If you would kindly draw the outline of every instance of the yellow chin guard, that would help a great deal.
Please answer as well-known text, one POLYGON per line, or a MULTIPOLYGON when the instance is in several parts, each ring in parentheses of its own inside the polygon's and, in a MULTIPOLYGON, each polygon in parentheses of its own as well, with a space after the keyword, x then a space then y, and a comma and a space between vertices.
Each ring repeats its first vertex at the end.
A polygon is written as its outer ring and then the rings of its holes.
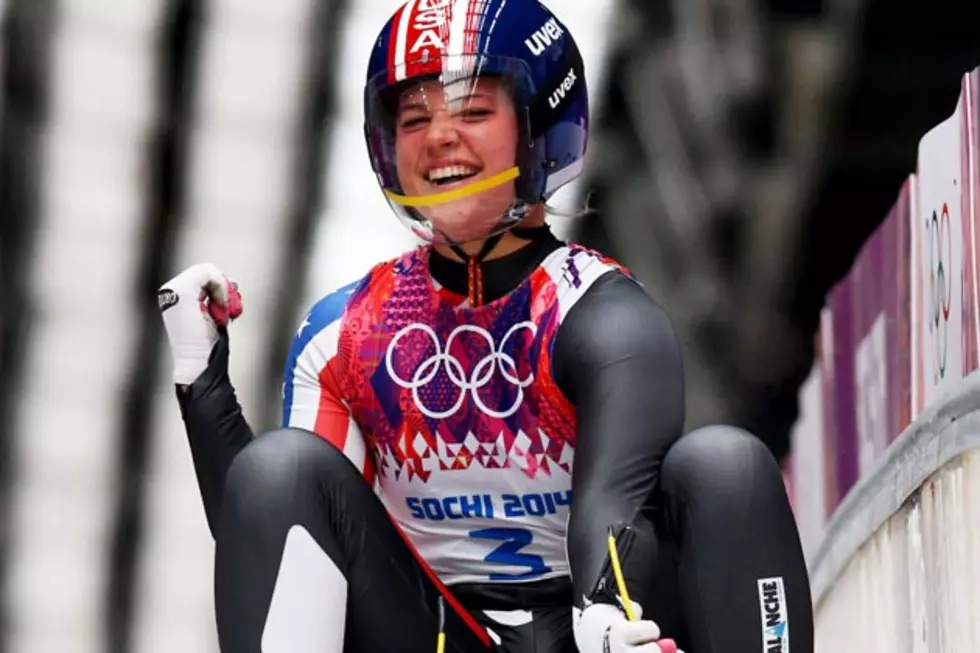
POLYGON ((390 201, 408 207, 433 206, 453 201, 492 189, 518 177, 519 173, 519 167, 515 166, 509 169, 488 178, 474 182, 465 186, 446 191, 426 195, 412 196, 402 195, 386 189, 384 192, 390 201))

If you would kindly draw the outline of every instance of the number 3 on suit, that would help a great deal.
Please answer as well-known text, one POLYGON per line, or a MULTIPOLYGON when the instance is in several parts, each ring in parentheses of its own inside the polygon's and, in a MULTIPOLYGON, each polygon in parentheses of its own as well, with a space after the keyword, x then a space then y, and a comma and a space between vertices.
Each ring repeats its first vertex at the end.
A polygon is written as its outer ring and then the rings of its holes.
POLYGON ((489 579, 493 581, 508 580, 525 580, 535 578, 552 571, 541 556, 520 551, 531 543, 533 539, 533 533, 526 528, 496 527, 470 531, 469 537, 501 542, 484 557, 484 562, 495 565, 504 565, 512 567, 526 567, 528 571, 516 573, 489 573, 489 579))

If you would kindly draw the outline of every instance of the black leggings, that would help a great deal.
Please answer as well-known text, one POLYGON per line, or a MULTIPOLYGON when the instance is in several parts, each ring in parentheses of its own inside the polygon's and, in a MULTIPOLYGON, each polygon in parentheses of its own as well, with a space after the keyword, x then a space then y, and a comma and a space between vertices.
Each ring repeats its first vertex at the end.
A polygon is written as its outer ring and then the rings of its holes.
MULTIPOLYGON (((332 653, 341 649, 349 653, 434 653, 443 609, 447 651, 466 653, 491 650, 513 653, 575 653, 571 625, 571 593, 567 583, 555 580, 499 589, 464 587, 448 592, 414 554, 367 483, 341 453, 314 434, 286 428, 258 437, 238 455, 228 474, 216 538, 215 599, 219 640, 223 653, 332 653), (490 609, 528 610, 503 620, 490 609)), ((644 617, 658 622, 665 637, 672 637, 686 653, 760 653, 777 633, 780 609, 788 616, 789 649, 796 653, 813 652, 813 626, 808 579, 796 528, 777 465, 760 441, 734 428, 710 427, 688 434, 675 443, 664 459, 660 486, 638 528, 639 538, 647 538, 648 560, 632 561, 626 570, 627 581, 638 574, 654 574, 655 596, 632 596, 644 606, 644 617), (782 595, 778 584, 765 584, 768 578, 782 578, 782 595)))

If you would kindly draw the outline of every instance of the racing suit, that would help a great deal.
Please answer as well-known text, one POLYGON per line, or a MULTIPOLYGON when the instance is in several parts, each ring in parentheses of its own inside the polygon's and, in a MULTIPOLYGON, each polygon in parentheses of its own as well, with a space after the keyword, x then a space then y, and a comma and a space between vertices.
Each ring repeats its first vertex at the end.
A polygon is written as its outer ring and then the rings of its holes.
POLYGON ((736 428, 710 427, 683 435, 684 385, 680 347, 667 316, 623 267, 595 252, 559 241, 548 233, 513 254, 483 263, 485 303, 473 306, 466 299, 466 267, 425 246, 374 267, 367 276, 323 298, 308 312, 295 336, 284 374, 282 428, 255 438, 241 413, 227 371, 228 341, 224 333, 203 376, 178 392, 208 520, 216 541, 215 592, 219 636, 223 651, 432 651, 442 630, 448 651, 576 652, 573 610, 620 601, 607 543, 613 534, 631 599, 688 653, 755 653, 759 651, 812 651, 811 603, 802 551, 777 464, 759 441, 736 428))

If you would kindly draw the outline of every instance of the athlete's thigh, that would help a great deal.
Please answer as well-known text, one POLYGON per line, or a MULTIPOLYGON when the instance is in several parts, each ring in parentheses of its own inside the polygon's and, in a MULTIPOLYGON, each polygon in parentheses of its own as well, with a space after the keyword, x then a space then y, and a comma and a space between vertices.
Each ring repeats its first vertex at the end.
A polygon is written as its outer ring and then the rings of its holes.
POLYGON ((348 569, 349 590, 345 645, 346 653, 373 653, 383 651, 395 653, 435 653, 441 626, 446 638, 446 651, 454 653, 475 653, 493 651, 496 647, 487 632, 439 581, 431 570, 418 557, 409 543, 390 519, 380 500, 360 502, 356 519, 364 528, 352 528, 350 545, 357 550, 348 569))
POLYGON ((556 606, 556 607, 501 611, 479 610, 474 613, 479 622, 489 630, 492 638, 502 653, 577 653, 572 627, 570 606, 556 606))
POLYGON ((342 640, 348 653, 374 653, 379 651, 433 653, 440 626, 440 607, 445 606, 445 631, 451 644, 446 651, 461 653, 490 650, 488 634, 469 616, 416 555, 389 515, 380 499, 342 452, 312 433, 284 428, 258 437, 241 452, 229 472, 216 539, 215 584, 216 615, 222 651, 237 652, 320 650, 342 640))
POLYGON ((673 532, 667 521, 660 495, 655 493, 632 522, 633 538, 629 551, 622 560, 622 569, 630 599, 642 606, 643 618, 652 620, 658 624, 663 637, 674 639, 682 650, 689 650, 680 643, 688 641, 686 621, 680 589, 678 567, 679 560, 678 544, 673 538, 673 532))
POLYGON ((385 651, 396 653, 435 653, 440 630, 445 633, 446 651, 453 653, 484 653, 496 651, 496 647, 485 631, 478 633, 466 623, 465 619, 427 577, 417 569, 405 574, 406 569, 390 559, 378 558, 370 578, 361 573, 350 585, 349 607, 345 638, 345 653, 371 653, 385 651))

